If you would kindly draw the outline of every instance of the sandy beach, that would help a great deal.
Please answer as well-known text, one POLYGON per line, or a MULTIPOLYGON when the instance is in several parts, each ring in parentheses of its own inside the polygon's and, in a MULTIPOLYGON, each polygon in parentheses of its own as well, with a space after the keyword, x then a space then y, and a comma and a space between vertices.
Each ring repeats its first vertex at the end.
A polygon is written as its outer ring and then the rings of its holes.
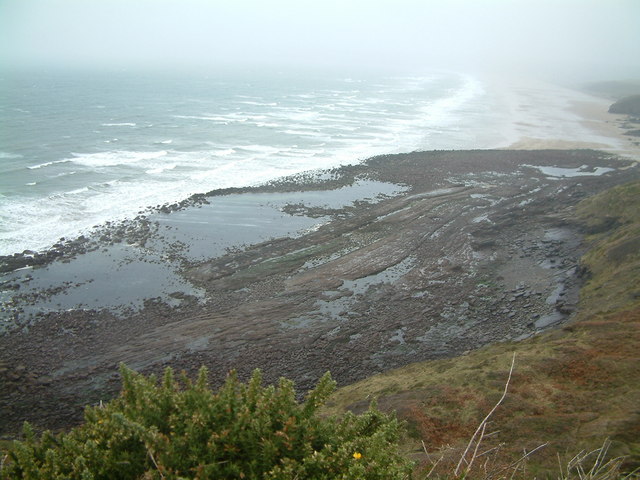
POLYGON ((457 355, 493 342, 525 338, 568 321, 574 311, 581 279, 579 262, 584 234, 572 220, 572 210, 581 199, 640 176, 637 166, 638 147, 619 127, 624 118, 606 114, 604 102, 577 103, 571 107, 600 141, 524 138, 504 150, 434 151, 373 157, 362 164, 288 178, 259 187, 212 192, 151 212, 135 221, 105 226, 95 238, 83 238, 58 247, 55 254, 4 259, 3 295, 12 299, 4 305, 4 332, 0 337, 0 374, 4 385, 0 399, 0 435, 11 437, 27 419, 39 428, 63 428, 79 421, 83 405, 109 399, 119 387, 117 368, 120 361, 139 371, 159 373, 167 365, 193 373, 202 365, 209 366, 214 386, 233 368, 245 379, 255 367, 263 369, 267 382, 287 375, 303 393, 328 369, 340 384, 347 384, 385 370, 421 360, 457 355))
MULTIPOLYGON (((625 135, 625 132, 633 128, 627 115, 614 114, 607 112, 613 100, 584 94, 580 99, 570 98, 565 107, 566 113, 572 116, 571 120, 583 126, 585 130, 569 136, 563 135, 562 122, 556 120, 557 134, 551 133, 544 137, 527 136, 526 129, 522 129, 520 137, 517 141, 510 144, 507 149, 529 150, 550 149, 594 149, 606 151, 637 161, 640 159, 640 143, 636 138, 625 135)), ((549 107, 543 103, 542 107, 549 107)))

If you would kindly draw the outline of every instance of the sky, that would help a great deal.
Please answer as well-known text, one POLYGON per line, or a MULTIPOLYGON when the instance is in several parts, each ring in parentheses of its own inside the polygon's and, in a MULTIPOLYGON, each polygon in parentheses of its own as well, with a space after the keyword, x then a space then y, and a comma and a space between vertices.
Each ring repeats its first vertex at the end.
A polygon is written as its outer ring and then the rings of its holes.
POLYGON ((403 71, 437 69, 511 71, 607 78, 640 77, 640 0, 222 0, 0 0, 0 65, 116 67, 120 68, 151 67, 155 68, 212 67, 227 65, 289 67, 378 68, 403 71))

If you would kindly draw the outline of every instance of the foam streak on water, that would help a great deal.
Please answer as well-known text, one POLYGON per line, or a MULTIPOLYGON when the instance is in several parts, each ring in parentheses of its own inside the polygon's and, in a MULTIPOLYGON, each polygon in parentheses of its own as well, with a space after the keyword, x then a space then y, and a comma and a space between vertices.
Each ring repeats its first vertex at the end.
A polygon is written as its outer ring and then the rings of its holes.
POLYGON ((318 75, 221 72, 205 75, 74 74, 57 72, 48 74, 2 73, 0 95, 0 255, 47 248, 61 237, 74 237, 103 222, 133 217, 146 207, 182 200, 190 195, 233 186, 248 186, 297 172, 355 163, 372 155, 422 149, 484 148, 505 145, 514 140, 499 133, 505 110, 496 109, 496 101, 483 82, 469 75, 441 73, 412 77, 365 76, 345 79, 334 75, 318 75))

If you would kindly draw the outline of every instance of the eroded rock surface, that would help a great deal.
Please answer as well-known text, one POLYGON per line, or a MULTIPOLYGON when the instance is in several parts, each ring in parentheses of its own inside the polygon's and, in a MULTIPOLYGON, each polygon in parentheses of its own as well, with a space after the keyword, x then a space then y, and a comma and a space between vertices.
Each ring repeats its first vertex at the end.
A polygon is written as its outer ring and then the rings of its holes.
MULTIPOLYGON (((304 392, 328 369, 341 385, 414 361, 456 355, 492 342, 525 338, 569 319, 576 308, 581 271, 578 260, 583 252, 583 234, 572 218, 573 207, 584 197, 638 177, 638 167, 605 152, 583 151, 491 151, 415 153, 372 158, 364 164, 333 172, 327 183, 271 185, 254 191, 329 190, 359 178, 405 186, 405 192, 373 202, 360 202, 338 209, 291 205, 284 209, 291 214, 327 218, 326 222, 302 235, 273 239, 219 256, 196 261, 181 254, 179 246, 166 250, 177 274, 199 292, 197 296, 183 292, 172 293, 170 302, 146 298, 142 308, 116 312, 108 309, 49 311, 0 335, 1 434, 14 434, 25 419, 41 427, 66 427, 79 419, 83 404, 108 399, 118 388, 117 364, 121 362, 144 372, 160 372, 166 365, 192 372, 204 364, 210 369, 212 385, 219 384, 233 367, 245 378, 255 368, 261 368, 269 382, 286 375, 304 392)), ((173 206, 167 214, 207 201, 206 195, 183 206, 173 206)), ((6 291, 21 292, 19 282, 5 282, 6 291)), ((37 305, 38 298, 21 300, 37 305)), ((37 267, 29 275, 38 277, 37 267)), ((151 232, 144 243, 154 239, 151 232)))

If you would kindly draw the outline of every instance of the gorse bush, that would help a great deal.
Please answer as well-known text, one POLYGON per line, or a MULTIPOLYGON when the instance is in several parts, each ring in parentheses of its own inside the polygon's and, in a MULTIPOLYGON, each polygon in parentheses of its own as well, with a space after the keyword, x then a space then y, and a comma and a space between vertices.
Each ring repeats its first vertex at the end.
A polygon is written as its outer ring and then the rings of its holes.
POLYGON ((171 369, 167 369, 161 382, 152 376, 147 378, 121 366, 123 387, 119 396, 104 406, 87 407, 83 424, 66 433, 55 436, 47 431, 38 439, 28 424, 24 426, 25 441, 15 443, 6 460, 1 475, 5 478, 70 479, 173 479, 185 478, 208 479, 397 479, 410 477, 411 465, 398 454, 396 446, 400 429, 399 421, 373 408, 361 415, 347 414, 341 417, 321 418, 316 412, 336 387, 328 372, 301 403, 297 402, 292 382, 282 378, 277 386, 263 387, 260 371, 256 370, 248 383, 243 385, 232 372, 219 392, 213 392, 207 385, 207 371, 203 366, 195 383, 184 376, 177 382, 171 369))

